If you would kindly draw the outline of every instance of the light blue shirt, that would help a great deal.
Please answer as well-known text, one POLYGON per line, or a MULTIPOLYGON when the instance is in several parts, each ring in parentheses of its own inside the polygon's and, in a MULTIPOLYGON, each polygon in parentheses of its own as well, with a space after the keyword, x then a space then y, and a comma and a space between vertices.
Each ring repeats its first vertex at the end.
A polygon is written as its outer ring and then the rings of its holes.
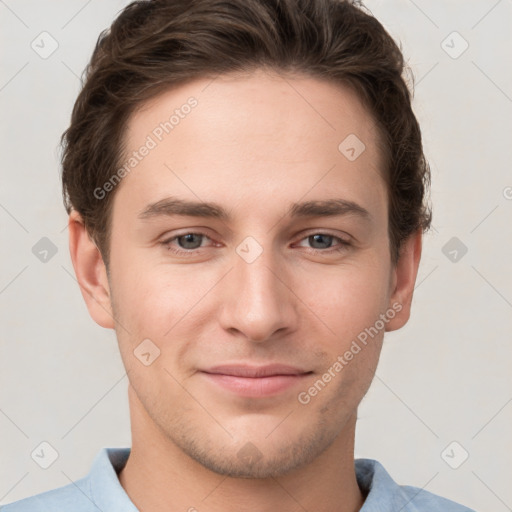
MULTIPOLYGON (((88 475, 74 482, 53 490, 47 491, 0 507, 2 512, 138 512, 118 480, 118 474, 125 464, 130 453, 131 448, 102 448, 95 458, 88 475)), ((398 485, 379 462, 371 459, 355 459, 355 467, 358 485, 367 496, 361 512, 475 512, 469 508, 415 487, 398 485)), ((198 510, 205 508, 198 505, 198 510)))

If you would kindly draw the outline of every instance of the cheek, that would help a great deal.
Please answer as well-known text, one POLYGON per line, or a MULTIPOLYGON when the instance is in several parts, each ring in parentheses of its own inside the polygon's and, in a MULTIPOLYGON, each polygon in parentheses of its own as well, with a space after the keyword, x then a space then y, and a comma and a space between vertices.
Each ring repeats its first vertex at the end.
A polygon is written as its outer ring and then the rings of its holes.
POLYGON ((361 330, 373 324, 386 307, 388 298, 388 278, 385 267, 366 264, 341 265, 337 268, 332 267, 330 271, 324 275, 319 272, 312 276, 304 275, 300 282, 302 291, 298 293, 312 309, 325 323, 335 335, 345 340, 349 337, 356 335, 361 330))
POLYGON ((379 320, 381 314, 385 312, 387 303, 387 278, 382 268, 365 266, 363 270, 355 267, 338 271, 338 280, 326 280, 324 289, 326 293, 316 295, 315 311, 329 329, 325 337, 317 336, 318 342, 323 344, 323 360, 325 373, 331 371, 331 375, 325 375, 325 378, 334 382, 332 389, 333 395, 345 397, 349 401, 358 401, 367 390, 371 382, 378 360, 382 344, 384 330, 379 320))
POLYGON ((143 251, 126 251, 123 255, 119 250, 112 267, 117 270, 112 274, 113 292, 117 309, 115 313, 131 334, 130 338, 136 343, 135 339, 152 338, 160 345, 164 343, 186 327, 189 332, 202 325, 202 319, 198 318, 208 302, 207 295, 218 282, 224 273, 202 265, 184 264, 155 264, 143 257, 143 251))

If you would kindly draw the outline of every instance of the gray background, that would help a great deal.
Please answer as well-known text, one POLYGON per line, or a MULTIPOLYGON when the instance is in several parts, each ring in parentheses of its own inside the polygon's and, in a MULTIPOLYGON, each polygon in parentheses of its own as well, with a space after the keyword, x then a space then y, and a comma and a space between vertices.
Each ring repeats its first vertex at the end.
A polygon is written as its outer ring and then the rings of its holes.
MULTIPOLYGON (((366 4, 399 41, 416 78, 415 109, 422 128, 426 152, 432 168, 433 231, 426 236, 410 323, 400 331, 388 334, 375 380, 359 411, 356 456, 379 459, 398 482, 424 488, 482 511, 504 512, 512 509, 511 433, 512 407, 511 345, 512 315, 511 227, 512 213, 512 40, 512 0, 453 1, 371 0, 366 4)), ((2 187, 0 197, 1 253, 0 280, 1 340, 0 371, 0 505, 66 484, 85 475, 101 446, 130 446, 127 379, 119 356, 114 332, 100 328, 90 319, 76 282, 68 250, 67 218, 60 198, 58 139, 66 127, 80 84, 79 79, 99 34, 127 2, 90 0, 45 1, 0 0, 1 66, 0 86, 2 187), (59 457, 45 470, 30 456, 44 442, 52 444, 59 457), (58 252, 41 253, 48 244, 47 237, 58 252), (40 55, 51 50, 55 40, 59 47, 50 55, 40 55)))

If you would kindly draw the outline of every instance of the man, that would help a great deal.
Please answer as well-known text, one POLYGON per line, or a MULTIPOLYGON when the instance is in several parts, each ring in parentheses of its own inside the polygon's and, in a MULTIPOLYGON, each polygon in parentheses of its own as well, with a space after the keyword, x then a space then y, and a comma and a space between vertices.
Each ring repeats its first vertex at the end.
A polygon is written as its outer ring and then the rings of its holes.
POLYGON ((414 487, 399 486, 376 460, 353 460, 357 407, 370 386, 379 358, 384 332, 399 329, 408 321, 424 231, 432 218, 425 202, 430 173, 422 152, 421 135, 402 76, 403 55, 378 21, 357 6, 337 0, 168 0, 131 3, 100 37, 64 138, 63 185, 69 219, 70 251, 78 282, 92 318, 101 326, 115 330, 128 377, 132 435, 132 449, 102 449, 87 476, 70 485, 4 506, 5 512, 47 510, 100 511, 217 511, 262 510, 333 512, 419 511, 468 512, 468 508, 414 487))

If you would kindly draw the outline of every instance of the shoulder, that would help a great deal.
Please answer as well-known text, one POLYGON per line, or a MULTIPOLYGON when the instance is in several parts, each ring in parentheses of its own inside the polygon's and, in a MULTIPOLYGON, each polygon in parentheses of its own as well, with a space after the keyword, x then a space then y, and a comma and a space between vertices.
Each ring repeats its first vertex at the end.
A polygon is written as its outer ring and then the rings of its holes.
POLYGON ((14 502, 0 507, 0 512, 47 512, 49 511, 56 512, 72 510, 75 512, 97 512, 97 508, 89 496, 90 492, 88 481, 83 478, 73 483, 19 500, 14 502))
POLYGON ((130 452, 130 448, 103 448, 97 454, 89 472, 86 476, 63 486, 50 490, 4 505, 0 507, 0 512, 97 512, 102 510, 106 512, 136 512, 137 510, 120 484, 117 475, 126 462, 130 452))
POLYGON ((416 487, 404 485, 398 487, 412 506, 410 511, 427 512, 475 512, 474 510, 448 499, 416 487))
POLYGON ((417 487, 397 484, 385 469, 378 461, 371 459, 355 459, 355 466, 358 485, 367 496, 361 512, 393 511, 398 510, 405 512, 476 512, 465 506, 417 487))

